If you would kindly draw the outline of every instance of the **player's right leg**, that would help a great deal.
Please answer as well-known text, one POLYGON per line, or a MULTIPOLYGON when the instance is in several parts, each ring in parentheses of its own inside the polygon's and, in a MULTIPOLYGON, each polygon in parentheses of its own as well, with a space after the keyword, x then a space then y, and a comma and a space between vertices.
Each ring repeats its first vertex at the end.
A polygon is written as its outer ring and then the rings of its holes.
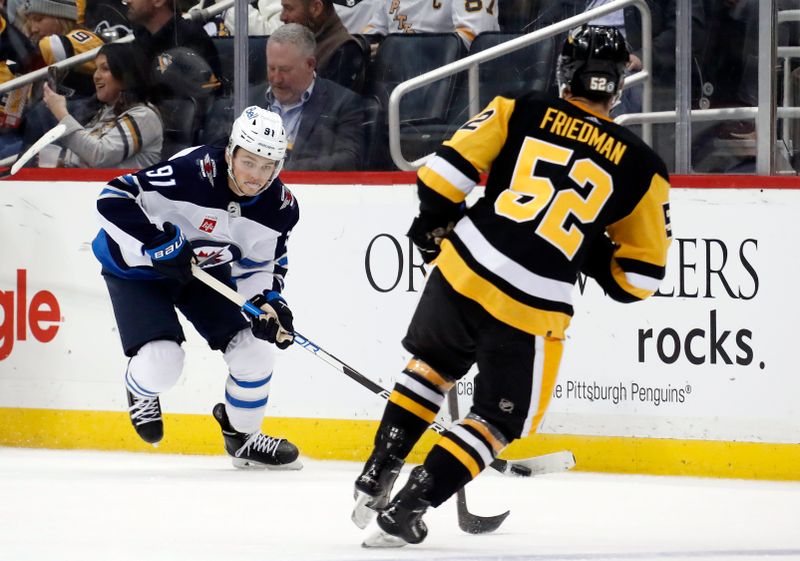
POLYGON ((174 386, 182 372, 184 357, 184 351, 175 341, 165 340, 147 342, 130 358, 125 376, 130 418, 137 433, 145 442, 156 444, 163 438, 163 423, 158 395, 174 386))
POLYGON ((392 488, 406 457, 438 413, 448 392, 458 378, 466 373, 474 360, 473 330, 468 320, 460 321, 458 310, 444 292, 443 279, 434 272, 430 276, 412 320, 403 344, 414 356, 398 379, 387 404, 374 443, 374 448, 355 484, 355 505, 351 518, 356 525, 363 528, 388 504, 392 488))
MULTIPOLYGON (((287 439, 268 435, 260 431, 269 399, 275 359, 274 346, 252 335, 249 323, 243 316, 239 309, 218 293, 201 283, 193 283, 185 288, 185 297, 178 308, 208 343, 211 349, 221 351, 228 368, 228 375, 225 386, 225 401, 214 406, 212 414, 220 426, 226 452, 231 456, 234 467, 242 469, 282 469, 294 470, 302 468, 298 448, 287 439)), ((230 269, 224 265, 208 269, 217 279, 231 286, 230 269)))
POLYGON ((166 281, 123 279, 104 272, 104 276, 111 299, 124 352, 129 358, 125 379, 130 418, 135 431, 145 442, 156 444, 163 438, 163 424, 159 399, 159 394, 173 387, 180 377, 183 368, 184 352, 180 346, 184 336, 174 308, 173 299, 174 285, 166 281))

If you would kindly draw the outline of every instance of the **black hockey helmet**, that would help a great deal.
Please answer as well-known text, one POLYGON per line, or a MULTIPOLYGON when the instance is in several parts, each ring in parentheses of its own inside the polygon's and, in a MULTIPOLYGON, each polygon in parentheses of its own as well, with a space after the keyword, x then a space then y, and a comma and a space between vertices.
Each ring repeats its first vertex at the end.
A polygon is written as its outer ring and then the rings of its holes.
POLYGON ((615 96, 620 92, 625 69, 629 59, 629 54, 624 37, 617 28, 601 26, 584 25, 567 37, 557 63, 556 76, 560 90, 568 86, 573 94, 597 101, 604 101, 615 96))

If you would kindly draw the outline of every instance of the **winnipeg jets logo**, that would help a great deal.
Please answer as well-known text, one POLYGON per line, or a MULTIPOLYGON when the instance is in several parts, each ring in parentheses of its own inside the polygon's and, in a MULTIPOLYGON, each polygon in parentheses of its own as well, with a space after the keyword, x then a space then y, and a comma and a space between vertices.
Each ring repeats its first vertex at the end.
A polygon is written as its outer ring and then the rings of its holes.
POLYGON ((294 204, 294 198, 291 192, 284 186, 282 186, 282 203, 280 208, 281 210, 294 204))
POLYGON ((197 160, 200 167, 200 172, 201 176, 208 179, 210 184, 213 186, 214 180, 216 176, 217 172, 216 162, 212 159, 209 154, 206 154, 202 160, 197 160))
POLYGON ((205 245, 199 245, 195 244, 193 247, 198 264, 202 268, 212 267, 238 260, 241 256, 241 252, 238 247, 230 244, 218 245, 214 245, 214 242, 210 240, 202 240, 205 245))

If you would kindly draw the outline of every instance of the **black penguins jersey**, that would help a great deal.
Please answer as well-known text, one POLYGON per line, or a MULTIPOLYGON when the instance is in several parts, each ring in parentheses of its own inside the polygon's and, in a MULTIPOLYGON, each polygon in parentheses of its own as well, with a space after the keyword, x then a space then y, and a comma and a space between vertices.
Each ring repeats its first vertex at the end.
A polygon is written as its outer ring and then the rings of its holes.
POLYGON ((649 147, 628 130, 574 102, 532 94, 516 99, 496 97, 484 110, 460 128, 417 173, 421 213, 452 217, 478 182, 482 173, 488 173, 484 196, 468 209, 442 244, 435 263, 449 284, 459 293, 481 304, 492 316, 527 333, 562 339, 573 313, 572 290, 581 270, 592 275, 611 296, 620 301, 638 301, 654 293, 664 276, 670 238, 668 173, 662 161, 649 147))

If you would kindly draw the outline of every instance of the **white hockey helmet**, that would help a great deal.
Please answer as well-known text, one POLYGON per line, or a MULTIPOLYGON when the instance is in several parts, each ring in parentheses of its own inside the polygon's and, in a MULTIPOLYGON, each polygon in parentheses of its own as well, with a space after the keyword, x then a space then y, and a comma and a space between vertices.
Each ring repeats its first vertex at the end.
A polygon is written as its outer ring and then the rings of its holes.
MULTIPOLYGON (((255 155, 264 157, 276 161, 275 169, 263 188, 257 194, 263 192, 279 174, 283 166, 288 144, 282 120, 278 114, 257 106, 250 106, 234 121, 226 150, 231 163, 237 146, 255 155)), ((230 164, 228 168, 228 173, 237 189, 240 190, 230 164)))

